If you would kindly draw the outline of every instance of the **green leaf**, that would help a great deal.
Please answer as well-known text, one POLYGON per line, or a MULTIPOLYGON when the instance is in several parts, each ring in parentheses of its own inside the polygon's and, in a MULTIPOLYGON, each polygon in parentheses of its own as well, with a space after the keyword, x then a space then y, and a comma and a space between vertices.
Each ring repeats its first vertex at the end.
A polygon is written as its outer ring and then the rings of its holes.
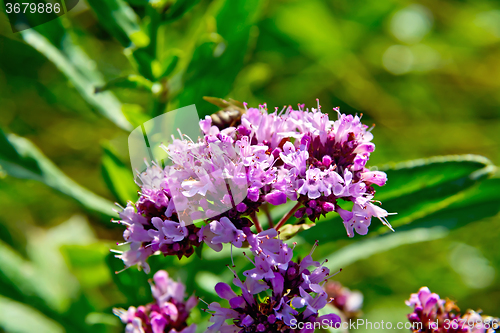
POLYGON ((82 187, 67 176, 60 170, 34 145, 27 139, 11 134, 7 136, 0 128, 0 141, 2 144, 2 150, 0 150, 0 164, 7 174, 19 178, 37 180, 75 199, 88 210, 98 212, 108 217, 117 217, 113 211, 114 206, 111 202, 82 187))
POLYGON ((137 72, 149 80, 155 80, 155 77, 153 73, 153 64, 155 60, 144 48, 140 49, 131 48, 127 48, 124 52, 125 55, 129 60, 137 72))
POLYGON ((201 259, 202 259, 202 255, 203 247, 204 243, 201 243, 199 247, 198 245, 195 249, 195 252, 198 258, 201 259))
MULTIPOLYGON (((114 283, 128 300, 128 304, 145 304, 150 302, 152 298, 150 286, 148 282, 148 276, 143 271, 139 271, 136 267, 131 267, 125 270, 123 263, 120 259, 117 259, 113 253, 109 253, 105 259, 114 283)), ((151 261, 152 257, 147 260, 151 261)))
MULTIPOLYGON (((481 156, 473 155, 463 155, 461 156, 445 156, 422 160, 412 161, 396 165, 394 168, 386 170, 389 179, 387 185, 377 190, 376 199, 383 201, 383 207, 390 212, 397 212, 398 214, 389 218, 393 227, 401 226, 445 209, 454 203, 463 199, 467 189, 470 188, 496 173, 496 167, 487 159, 481 156)), ((379 227, 379 232, 383 229, 379 227)))
POLYGON ((133 6, 146 6, 149 2, 149 0, 126 0, 126 2, 133 6))
MULTIPOLYGON (((382 207, 389 212, 396 212, 397 215, 389 216, 388 220, 396 230, 404 225, 411 223, 418 227, 434 214, 443 211, 462 200, 466 200, 471 195, 465 190, 482 191, 482 187, 475 188, 474 186, 493 174, 496 169, 489 160, 481 156, 469 155, 461 156, 447 156, 401 163, 385 170, 388 178, 387 185, 378 189, 374 199, 382 201, 382 207)), ((346 234, 342 221, 336 213, 331 213, 320 220, 316 227, 301 234, 308 242, 312 243, 317 239, 323 242, 327 242, 345 238, 346 234)), ((387 227, 382 225, 376 219, 372 219, 372 224, 370 228, 370 233, 384 233, 390 231, 387 227)), ((429 226, 441 224, 436 219, 429 226)), ((469 222, 474 222, 473 218, 469 222)))
POLYGON ((133 45, 139 48, 147 46, 150 41, 148 36, 140 29, 138 17, 130 6, 125 2, 121 0, 87 0, 87 2, 96 14, 99 21, 124 47, 130 47, 132 43, 133 45))
POLYGON ((397 230, 407 230, 416 227, 425 227, 439 225, 451 229, 457 228, 471 222, 480 220, 489 217, 496 216, 500 211, 500 191, 497 190, 500 188, 500 178, 485 179, 480 184, 460 193, 460 197, 447 207, 415 221, 407 225, 402 226, 397 230))
POLYGON ((83 288, 94 288, 111 282, 111 275, 107 266, 105 263, 105 259, 109 252, 110 244, 102 242, 96 242, 86 245, 78 245, 74 244, 70 245, 65 245, 61 247, 61 251, 66 260, 71 271, 77 278, 83 288))
POLYGON ((151 119, 151 118, 146 115, 144 110, 142 106, 137 104, 133 104, 125 103, 123 104, 122 105, 122 111, 130 123, 135 127, 137 127, 151 119))
POLYGON ((0 285, 0 292, 5 295, 8 295, 12 297, 18 292, 27 298, 36 297, 43 299, 49 306, 54 302, 50 301, 53 299, 49 286, 48 287, 44 281, 37 281, 37 271, 30 262, 26 260, 18 253, 0 240, 0 262, 2 263, 0 266, 0 281, 3 281, 0 285))
POLYGON ((53 320, 48 318, 34 308, 29 306, 12 300, 2 296, 0 296, 0 328, 3 328, 6 332, 17 333, 30 333, 34 332, 41 333, 64 333, 65 331, 63 327, 53 320))
POLYGON ((165 14, 165 19, 171 21, 179 18, 187 12, 195 5, 201 0, 176 0, 172 6, 170 6, 165 14))
POLYGON ((287 240, 293 237, 299 233, 305 230, 307 230, 315 226, 314 224, 310 224, 303 223, 299 224, 286 224, 279 230, 280 232, 280 239, 285 240, 287 240))
POLYGON ((79 216, 74 216, 69 220, 57 226, 46 231, 34 228, 26 231, 28 235, 26 251, 30 260, 24 258, 14 250, 0 240, 0 278, 0 293, 20 301, 36 305, 40 310, 55 316, 66 312, 70 307, 78 294, 79 288, 77 281, 70 273, 65 263, 60 251, 61 246, 71 244, 87 244, 93 240, 93 234, 86 220, 79 216))
POLYGON ((487 158, 476 155, 456 155, 454 156, 438 156, 426 159, 421 159, 398 163, 394 165, 380 168, 387 173, 388 177, 387 185, 377 189, 377 199, 383 201, 400 197, 414 193, 424 188, 434 187, 451 182, 459 183, 464 182, 468 179, 475 180, 494 172, 494 167, 491 162, 487 158))
POLYGON ((203 96, 216 96, 225 97, 231 90, 233 83, 243 64, 251 36, 252 27, 261 5, 261 1, 237 1, 225 0, 215 16, 217 32, 207 32, 208 40, 204 40, 195 50, 184 76, 184 87, 178 97, 178 105, 183 106, 193 104, 197 105, 201 118, 218 110, 203 101, 203 96))
POLYGON ((336 271, 349 265, 359 260, 365 259, 375 254, 385 252, 396 248, 403 245, 412 244, 422 242, 429 241, 446 237, 449 233, 448 229, 440 226, 429 228, 420 228, 407 231, 399 231, 393 234, 388 234, 370 238, 366 238, 360 241, 352 242, 348 245, 342 248, 337 250, 331 255, 323 259, 328 259, 326 265, 331 271, 336 271))
POLYGON ((26 155, 22 156, 11 143, 3 131, 0 128, 0 146, 3 148, 0 152, 0 164, 2 167, 4 172, 18 178, 22 178, 33 179, 41 181, 42 179, 42 171, 34 157, 26 155))
POLYGON ((109 92, 103 93, 98 95, 94 94, 94 87, 103 84, 100 73, 87 64, 92 62, 79 48, 72 44, 68 33, 65 32, 64 43, 56 44, 52 44, 50 40, 33 29, 28 29, 21 32, 25 41, 51 61, 68 79, 74 86, 80 94, 89 104, 95 108, 104 116, 113 122, 118 126, 126 130, 130 130, 131 126, 121 111, 121 104, 114 95, 109 92), (67 50, 67 54, 61 49, 57 47, 63 47, 67 50), (82 62, 88 63, 83 67, 82 62))
POLYGON ((64 313, 69 309, 74 299, 76 299, 79 292, 79 285, 77 280, 70 272, 62 255, 60 250, 62 246, 76 244, 83 245, 95 242, 93 231, 87 221, 83 216, 75 215, 68 220, 48 230, 43 230, 38 229, 28 230, 28 243, 26 248, 29 259, 37 271, 36 278, 37 283, 45 284, 50 292, 50 304, 49 299, 45 298, 46 302, 60 313, 64 313))
POLYGON ((128 75, 130 76, 117 78, 109 81, 104 85, 95 88, 95 93, 100 93, 107 90, 115 88, 121 88, 141 90, 151 92, 153 88, 154 83, 141 76, 137 75, 128 75))
POLYGON ((110 146, 103 147, 102 168, 103 176, 109 188, 120 203, 124 204, 129 201, 135 201, 137 197, 138 186, 134 182, 134 177, 132 171, 119 159, 110 146))
POLYGON ((176 69, 178 62, 180 58, 179 55, 175 54, 169 54, 162 63, 161 68, 160 66, 161 71, 160 75, 156 75, 159 79, 170 76, 174 71, 176 69))

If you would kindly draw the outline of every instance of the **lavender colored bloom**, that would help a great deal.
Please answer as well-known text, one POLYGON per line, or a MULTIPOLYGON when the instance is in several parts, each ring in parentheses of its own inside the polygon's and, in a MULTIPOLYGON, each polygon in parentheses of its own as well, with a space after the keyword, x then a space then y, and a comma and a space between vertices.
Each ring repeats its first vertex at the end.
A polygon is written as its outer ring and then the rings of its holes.
POLYGON ((371 218, 374 216, 380 219, 382 223, 388 226, 392 231, 392 228, 388 222, 385 217, 389 215, 386 211, 376 206, 370 202, 367 202, 363 205, 355 203, 353 207, 352 211, 347 211, 339 207, 336 208, 336 212, 340 215, 344 222, 344 225, 347 231, 348 237, 354 237, 354 231, 361 235, 366 235, 368 232, 368 228, 371 223, 371 218))
POLYGON ((315 298, 308 293, 301 287, 299 287, 300 297, 296 297, 292 300, 292 304, 295 308, 299 308, 306 307, 306 310, 304 312, 304 316, 308 317, 310 315, 315 314, 327 304, 328 295, 319 284, 310 284, 310 289, 316 294, 315 298))
MULTIPOLYGON (((354 202, 369 211, 376 191, 372 185, 383 186, 387 179, 384 172, 370 171, 365 167, 370 155, 376 147, 371 141, 373 136, 367 126, 362 124, 360 117, 342 114, 336 109, 339 115, 337 121, 329 120, 328 115, 321 112, 319 106, 310 111, 299 104, 299 109, 294 111, 290 106, 280 112, 267 113, 267 108, 251 109, 243 116, 239 131, 245 128, 241 133, 254 133, 251 143, 269 145, 272 153, 276 152, 278 157, 274 165, 278 170, 276 180, 269 189, 285 193, 288 199, 300 201, 303 205, 294 215, 299 218, 306 215, 313 221, 338 207, 337 202, 340 198, 354 202)), ((365 235, 372 216, 380 218, 384 224, 390 226, 385 218, 390 214, 380 208, 373 214, 356 214, 356 221, 344 220, 347 232, 352 238, 355 229, 365 235)), ((274 204, 278 201, 275 196, 267 195, 263 199, 274 204)))
POLYGON ((269 193, 264 196, 264 200, 275 206, 277 206, 283 204, 287 202, 287 197, 286 193, 278 190, 275 190, 270 193, 269 193))
POLYGON ((309 154, 307 150, 303 149, 296 150, 295 146, 290 142, 286 142, 283 147, 283 151, 279 155, 281 159, 286 165, 291 167, 291 172, 298 176, 305 176, 307 167, 307 162, 309 158, 309 154))
POLYGON ((352 238, 356 232, 363 235, 367 233, 372 217, 376 217, 390 228, 387 218, 389 213, 374 204, 375 186, 383 186, 387 179, 385 173, 367 169, 366 164, 375 147, 371 141, 373 136, 367 126, 362 124, 360 117, 338 113, 338 120, 332 120, 319 108, 305 109, 301 104, 297 111, 289 107, 269 113, 265 105, 255 108, 248 108, 241 118, 241 123, 237 128, 231 127, 222 130, 212 124, 211 118, 207 117, 199 122, 201 134, 198 138, 173 138, 171 143, 163 147, 171 161, 163 168, 153 162, 137 177, 141 195, 135 204, 130 204, 120 213, 121 221, 127 228, 124 234, 125 244, 130 244, 130 249, 118 255, 124 262, 126 267, 137 264, 147 271, 146 258, 155 253, 190 257, 194 252, 194 248, 205 242, 213 249, 220 250, 223 244, 232 244, 240 248, 248 235, 243 229, 253 225, 247 217, 253 216, 263 204, 282 205, 289 200, 298 202, 293 215, 298 218, 307 217, 313 221, 334 210, 341 215, 348 235, 352 238), (352 211, 346 214, 338 204, 338 200, 354 202, 352 211), (194 221, 203 221, 203 228, 194 225, 194 221))
POLYGON ((213 221, 205 228, 209 227, 211 232, 215 234, 215 236, 211 238, 211 243, 214 244, 230 243, 234 245, 238 248, 242 246, 242 242, 246 239, 246 235, 244 234, 242 230, 236 228, 232 222, 226 217, 222 217, 219 221, 213 221))
POLYGON ((322 193, 325 194, 329 191, 326 185, 323 181, 323 174, 320 169, 315 168, 311 168, 306 171, 306 179, 302 183, 301 187, 298 189, 298 193, 303 195, 307 195, 309 199, 316 199, 320 197, 322 193))
POLYGON ((474 311, 469 310, 462 316, 460 310, 452 300, 444 300, 440 299, 439 295, 430 292, 429 288, 423 286, 418 293, 411 294, 410 299, 404 302, 409 306, 413 307, 414 311, 408 315, 409 322, 414 323, 412 332, 419 333, 495 333, 494 322, 498 323, 498 318, 494 318, 480 315, 474 311), (488 321, 490 325, 485 325, 488 321))
POLYGON ((429 288, 425 287, 422 287, 417 294, 412 294, 409 300, 405 302, 408 306, 413 306, 413 307, 417 306, 422 308, 423 313, 427 315, 435 308, 435 305, 440 306, 444 305, 445 301, 440 299, 439 295, 430 292, 429 288))
POLYGON ((229 301, 230 308, 223 308, 217 303, 211 303, 208 310, 212 315, 207 333, 224 332, 304 332, 292 328, 295 321, 313 324, 327 318, 333 325, 340 322, 340 318, 334 314, 319 317, 318 311, 325 307, 328 302, 328 297, 322 286, 326 280, 330 278, 329 270, 311 259, 311 255, 298 262, 292 261, 293 250, 280 240, 272 238, 277 233, 265 231, 258 234, 247 236, 252 251, 255 255, 255 259, 248 259, 254 264, 254 268, 244 272, 245 280, 241 281, 235 270, 233 284, 241 289, 241 294, 234 292, 228 284, 220 283, 216 285, 215 290, 220 297, 229 301), (269 296, 263 299, 255 296, 265 290, 269 296), (312 266, 318 267, 312 272, 308 269, 312 266))
POLYGON ((114 314, 118 316, 125 325, 125 333, 194 333, 196 330, 196 325, 188 325, 186 321, 192 308, 197 305, 198 299, 192 295, 186 302, 185 297, 185 288, 183 284, 179 282, 174 282, 168 275, 167 271, 159 271, 153 276, 154 283, 151 283, 152 292, 155 302, 143 306, 135 307, 131 306, 128 310, 117 308, 113 309, 114 314))

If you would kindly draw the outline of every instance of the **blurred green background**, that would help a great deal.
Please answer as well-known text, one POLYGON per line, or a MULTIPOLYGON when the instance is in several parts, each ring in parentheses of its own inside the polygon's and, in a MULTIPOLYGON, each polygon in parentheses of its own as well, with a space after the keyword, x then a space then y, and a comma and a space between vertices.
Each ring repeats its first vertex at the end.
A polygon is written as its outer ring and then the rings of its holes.
MULTIPOLYGON (((126 199, 135 200, 128 161, 127 136, 133 127, 167 110, 195 103, 200 114, 210 114, 218 108, 202 100, 202 96, 230 97, 254 106, 265 103, 271 108, 302 103, 314 108, 318 97, 325 111, 340 105, 342 113, 362 113, 365 124, 377 124, 373 131, 377 148, 370 161, 371 166, 438 155, 477 154, 487 157, 496 165, 500 164, 500 2, 491 0, 433 1, 324 1, 318 0, 296 1, 158 1, 134 0, 125 1, 81 1, 69 14, 24 33, 13 34, 5 13, 0 14, 0 129, 30 139, 64 174, 101 197, 124 204, 126 199), (139 73, 157 84, 153 89, 113 88, 113 93, 93 94, 93 88, 113 79, 139 73), (106 12, 105 5, 117 3, 135 11, 136 27, 118 32, 114 22, 128 16, 118 10, 106 12), (29 31, 38 32, 56 48, 52 50, 29 31), (77 77, 71 73, 71 65, 79 71, 77 77), (142 48, 129 47, 131 41, 142 48), (96 102, 93 96, 106 96, 96 102), (157 7, 166 12, 159 16, 157 7)), ((31 326, 44 327, 38 332, 118 332, 123 328, 111 314, 112 306, 138 305, 147 299, 147 276, 138 271, 116 276, 111 271, 120 268, 120 262, 109 263, 108 249, 121 239, 122 228, 110 223, 103 209, 93 210, 35 180, 13 178, 0 168, 0 326, 6 332, 28 332, 31 326)), ((373 321, 405 321, 408 310, 403 301, 425 284, 442 296, 457 300, 461 308, 483 309, 485 313, 500 317, 500 218, 498 212, 498 181, 482 196, 476 196, 475 209, 485 213, 480 220, 466 209, 457 210, 465 221, 463 227, 439 234, 434 240, 404 245, 347 265, 335 279, 365 295, 364 318, 373 321)), ((206 285, 218 276, 207 267, 201 275, 185 267, 193 258, 183 261, 155 258, 152 267, 169 267, 173 275, 188 281, 188 291, 197 290, 207 300, 215 299, 206 285)), ((346 235, 335 247, 351 244, 346 235)), ((445 220, 453 208, 434 218, 445 220)))

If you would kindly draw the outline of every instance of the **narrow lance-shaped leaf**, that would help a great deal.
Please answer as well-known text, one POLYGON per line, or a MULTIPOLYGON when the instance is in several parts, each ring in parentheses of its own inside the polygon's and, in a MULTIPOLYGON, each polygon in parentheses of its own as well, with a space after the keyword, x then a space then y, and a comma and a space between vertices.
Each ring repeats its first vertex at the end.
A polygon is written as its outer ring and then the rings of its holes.
POLYGON ((409 224, 404 225, 398 228, 399 231, 408 230, 417 227, 426 227, 439 225, 451 229, 456 228, 464 225, 468 223, 497 215, 500 211, 500 191, 497 190, 500 188, 500 178, 492 178, 483 181, 477 185, 459 193, 455 201, 445 208, 432 213, 422 218, 416 220, 409 224))
POLYGON ((138 186, 134 182, 134 178, 131 171, 117 156, 110 147, 104 147, 104 153, 102 159, 103 172, 104 178, 109 188, 122 205, 129 201, 135 201, 137 197, 138 186))
POLYGON ((153 88, 154 83, 143 77, 139 75, 129 75, 129 76, 117 78, 109 81, 105 84, 101 86, 95 87, 95 93, 100 93, 110 89, 117 88, 123 88, 130 89, 143 90, 151 92, 153 88))
POLYGON ((86 0, 96 14, 99 21, 124 47, 128 47, 132 44, 139 48, 147 46, 150 42, 148 36, 140 29, 138 17, 130 6, 125 2, 121 0, 86 0))
POLYGON ((236 1, 226 0, 214 17, 217 24, 217 31, 209 35, 219 37, 205 41, 196 48, 184 76, 184 87, 178 98, 178 106, 194 104, 204 106, 203 111, 199 116, 203 117, 217 110, 203 101, 203 96, 226 96, 230 91, 234 81, 242 66, 247 51, 251 33, 251 29, 260 8, 261 1, 236 1))
POLYGON ((4 132, 0 129, 0 142, 2 142, 5 148, 0 151, 0 164, 7 174, 20 178, 38 180, 55 189, 75 199, 88 210, 98 212, 109 217, 117 216, 113 213, 114 206, 111 202, 97 195, 78 184, 67 176, 60 170, 27 139, 13 135, 6 136, 4 132))
MULTIPOLYGON (((402 226, 416 221, 420 224, 426 217, 446 209, 451 205, 463 199, 464 192, 494 173, 495 168, 488 159, 480 156, 468 155, 461 156, 449 156, 406 162, 386 170, 388 180, 385 186, 378 189, 374 199, 382 201, 382 207, 389 212, 394 212, 398 214, 389 217, 390 222, 396 231, 402 226)), ((336 240, 345 237, 345 230, 342 221, 336 213, 330 213, 327 217, 320 220, 316 227, 300 234, 312 243, 317 239, 327 242, 336 240)), ((372 224, 369 232, 389 232, 388 228, 380 224, 376 219, 372 217, 372 224)), ((473 218, 469 222, 474 222, 473 218)))
POLYGON ((64 333, 65 331, 61 325, 55 321, 45 316, 34 308, 7 298, 0 296, 0 327, 6 330, 6 332, 27 333, 35 332, 42 333, 64 333))
MULTIPOLYGON (((395 168, 386 170, 389 179, 393 178, 393 184, 388 182, 386 186, 379 189, 376 197, 383 202, 384 208, 391 212, 398 212, 396 216, 391 216, 391 224, 396 227, 411 223, 417 220, 445 209, 462 199, 465 191, 485 180, 496 172, 496 167, 487 159, 481 156, 473 155, 463 155, 461 156, 445 156, 399 164, 395 168), (394 191, 398 187, 399 193, 394 191)), ((384 231, 379 226, 378 231, 384 231)))
MULTIPOLYGON (((66 332, 86 332, 86 326, 81 318, 68 312, 68 308, 77 309, 85 313, 91 310, 90 304, 82 303, 76 297, 79 293, 78 284, 67 268, 61 255, 60 248, 62 244, 84 243, 89 241, 92 231, 83 218, 78 215, 68 221, 44 232, 36 229, 28 229, 26 252, 29 260, 4 243, 0 241, 0 275, 0 294, 13 300, 34 306, 42 314, 61 324, 66 332)), ((15 328, 15 321, 10 321, 0 314, 0 327, 10 328, 9 332, 18 332, 15 328)), ((20 327, 26 327, 20 324, 19 332, 23 331, 20 327)), ((34 332, 33 328, 26 332, 34 332)), ((43 331, 37 327, 36 331, 43 331)), ((2 308, 2 314, 6 313, 2 308)))
POLYGON ((177 19, 181 17, 200 1, 201 0, 178 0, 174 2, 174 4, 170 6, 165 14, 165 16, 166 20, 172 21, 177 19))
MULTIPOLYGON (((418 243, 443 238, 448 235, 448 229, 438 226, 430 228, 420 228, 407 231, 403 231, 392 234, 388 234, 356 241, 342 248, 336 250, 324 259, 328 259, 326 266, 332 270, 336 271, 349 265, 359 260, 366 259, 378 253, 389 251, 403 245, 418 243)), ((326 249, 319 249, 318 253, 324 253, 326 249)))
MULTIPOLYGON (((84 68, 79 68, 76 63, 72 62, 68 55, 49 41, 46 37, 32 29, 29 29, 22 32, 23 39, 38 51, 44 55, 63 73, 74 86, 80 94, 91 106, 95 108, 104 116, 112 121, 118 126, 126 130, 131 129, 131 126, 121 111, 121 104, 114 95, 109 92, 96 95, 94 92, 95 86, 103 84, 99 74, 94 70, 89 69, 88 66, 84 68)), ((67 46, 74 54, 76 46, 67 46)), ((63 45, 71 44, 67 39, 63 45)), ((80 57, 84 51, 80 51, 80 57)), ((69 38, 66 34, 65 38, 69 38)))
POLYGON ((12 297, 18 292, 28 299, 31 297, 37 297, 43 300, 50 307, 52 303, 53 296, 49 286, 43 281, 37 282, 37 273, 33 266, 29 261, 25 260, 22 256, 0 240, 0 261, 3 263, 0 266, 0 275, 2 278, 2 284, 0 290, 0 294, 6 294, 12 297), (8 288, 8 294, 3 288, 8 288))

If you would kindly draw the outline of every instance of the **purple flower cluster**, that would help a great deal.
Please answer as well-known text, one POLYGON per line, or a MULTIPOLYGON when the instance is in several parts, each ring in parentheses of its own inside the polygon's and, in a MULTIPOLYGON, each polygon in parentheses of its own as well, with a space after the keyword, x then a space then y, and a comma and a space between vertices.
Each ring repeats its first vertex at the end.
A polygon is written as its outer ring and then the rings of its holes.
POLYGON ((258 109, 250 108, 242 118, 242 123, 236 132, 251 136, 251 144, 268 146, 268 150, 275 158, 276 177, 270 188, 259 189, 262 194, 258 199, 276 205, 284 203, 286 199, 297 200, 303 207, 296 209, 295 216, 299 218, 305 215, 314 221, 321 215, 333 211, 340 213, 349 236, 353 237, 355 232, 366 235, 373 216, 378 218, 385 224, 390 227, 386 219, 389 214, 373 202, 375 191, 373 185, 383 186, 387 179, 386 174, 379 171, 371 171, 365 167, 370 155, 376 147, 371 141, 373 136, 367 126, 362 124, 360 117, 342 114, 336 109, 339 116, 336 121, 329 120, 328 114, 322 113, 319 106, 310 111, 299 105, 299 110, 293 110, 290 106, 278 114, 277 110, 270 114, 262 107, 258 109), (354 202, 352 211, 346 211, 337 204, 338 199, 354 202))
POLYGON ((417 333, 476 333, 494 333, 498 326, 499 322, 497 318, 482 316, 478 313, 471 310, 467 311, 465 315, 460 315, 460 310, 453 301, 440 299, 439 295, 430 291, 428 287, 422 287, 418 293, 411 294, 410 299, 406 301, 406 304, 415 310, 407 316, 412 325, 412 332, 417 333))
MULTIPOLYGON (((353 237, 356 232, 363 235, 367 233, 372 217, 378 217, 385 225, 390 226, 385 218, 390 214, 374 203, 375 189, 373 185, 383 186, 386 181, 386 173, 368 170, 365 166, 375 147, 371 141, 373 136, 367 126, 362 124, 360 117, 338 113, 338 120, 330 121, 327 113, 322 113, 319 106, 310 111, 300 106, 296 111, 290 107, 271 113, 263 106, 247 109, 238 128, 231 127, 220 130, 208 116, 199 122, 202 135, 195 141, 183 135, 162 148, 168 153, 171 163, 164 168, 153 163, 139 176, 141 189, 139 200, 134 204, 129 204, 120 214, 120 222, 128 227, 124 234, 125 243, 130 245, 130 250, 118 254, 127 267, 137 264, 148 272, 146 258, 159 251, 165 255, 190 256, 203 241, 218 252, 224 243, 230 243, 239 248, 249 235, 242 230, 252 226, 255 214, 263 204, 280 205, 290 200, 297 202, 295 206, 275 228, 279 229, 293 214, 297 219, 305 216, 314 220, 329 212, 336 211, 342 218, 349 237, 353 237), (345 210, 338 205, 339 200, 353 202, 353 210, 345 210)), ((260 225, 256 225, 257 231, 261 231, 260 225)))
POLYGON ((255 235, 246 227, 246 233, 254 256, 253 260, 247 257, 255 267, 244 272, 245 279, 241 280, 234 270, 233 284, 241 289, 241 294, 236 294, 227 283, 218 283, 215 288, 218 295, 229 302, 230 308, 225 308, 215 301, 207 306, 212 314, 210 321, 212 325, 208 328, 207 333, 224 332, 298 332, 305 333, 315 331, 306 329, 299 330, 292 328, 298 323, 303 323, 307 326, 314 327, 314 323, 323 323, 328 322, 333 328, 340 323, 340 317, 335 314, 330 314, 319 316, 318 311, 325 307, 329 301, 327 293, 323 290, 323 286, 327 279, 331 277, 329 269, 312 260, 311 253, 302 260, 296 262, 292 260, 293 250, 287 244, 276 238, 277 234, 273 228, 255 235))
POLYGON ((151 290, 156 302, 148 304, 144 306, 135 307, 131 306, 128 310, 115 308, 113 311, 121 320, 126 326, 125 333, 194 333, 196 330, 196 325, 187 325, 186 321, 192 308, 198 303, 198 299, 192 296, 185 302, 185 287, 182 283, 173 281, 168 275, 166 271, 160 270, 154 276, 154 283, 151 283, 151 290))
MULTIPOLYGON (((186 225, 182 221, 178 221, 177 216, 168 211, 168 207, 165 211, 165 206, 159 207, 143 195, 135 206, 129 203, 119 214, 121 220, 117 222, 128 226, 123 235, 125 242, 121 245, 130 244, 129 250, 123 252, 112 250, 117 253, 116 257, 122 259, 126 268, 137 264, 148 274, 150 269, 146 261, 148 257, 159 251, 166 255, 176 255, 180 258, 184 256, 188 257, 194 253, 194 246, 200 246, 200 241, 198 235, 200 229, 194 225, 186 225)), ((161 199, 168 204, 170 201, 166 195, 161 199)))

